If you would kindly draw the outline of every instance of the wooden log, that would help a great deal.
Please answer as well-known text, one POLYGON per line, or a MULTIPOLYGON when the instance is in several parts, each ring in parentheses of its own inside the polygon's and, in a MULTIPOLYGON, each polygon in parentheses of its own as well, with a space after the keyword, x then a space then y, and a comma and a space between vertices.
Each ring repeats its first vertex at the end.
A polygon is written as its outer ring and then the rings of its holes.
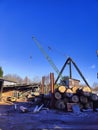
POLYGON ((84 96, 80 96, 80 102, 84 104, 88 103, 88 98, 84 96))
POLYGON ((63 100, 57 100, 55 104, 55 107, 58 109, 63 110, 67 107, 66 106, 63 100))
POLYGON ((74 95, 71 97, 71 101, 74 103, 78 103, 79 102, 79 98, 78 95, 74 95))
POLYGON ((66 91, 66 87, 64 86, 60 86, 59 85, 58 90, 60 93, 64 93, 66 91))
POLYGON ((89 102, 85 104, 84 103, 84 108, 87 109, 92 109, 93 107, 93 102, 89 102))
POLYGON ((62 93, 62 98, 64 99, 65 98, 69 98, 66 96, 66 92, 62 93))
POLYGON ((78 92, 77 91, 79 87, 75 86, 71 88, 73 89, 72 90, 74 94, 78 92))
POLYGON ((91 92, 92 91, 91 88, 87 87, 89 86, 85 86, 82 88, 83 92, 91 92))
POLYGON ((83 95, 89 97, 90 95, 90 93, 88 92, 83 92, 83 95))
POLYGON ((83 95, 86 96, 90 96, 92 91, 88 86, 86 86, 82 88, 83 95))
POLYGON ((67 104, 69 102, 69 98, 65 97, 66 98, 63 98, 64 103, 67 104))
POLYGON ((83 94, 82 89, 83 88, 78 88, 76 92, 77 95, 79 96, 83 95, 82 92, 83 94))
POLYGON ((98 99, 97 101, 93 101, 93 109, 95 112, 97 108, 98 110, 98 99))
POLYGON ((59 92, 55 92, 54 95, 56 99, 61 99, 62 97, 61 93, 59 92))
POLYGON ((34 97, 35 96, 39 96, 41 94, 38 92, 33 92, 34 97))
POLYGON ((26 96, 28 97, 26 98, 32 98, 33 97, 32 94, 30 94, 26 96))
POLYGON ((96 94, 92 93, 90 97, 91 100, 93 101, 97 101, 98 100, 98 96, 96 94))
POLYGON ((26 107, 22 106, 20 106, 20 110, 23 112, 27 112, 28 110, 26 107))
POLYGON ((37 110, 38 113, 42 108, 44 105, 43 103, 37 110))
POLYGON ((7 100, 8 101, 14 102, 18 99, 16 97, 8 97, 6 98, 7 100))
POLYGON ((66 92, 66 96, 68 97, 72 97, 73 95, 73 91, 71 89, 67 89, 66 92))

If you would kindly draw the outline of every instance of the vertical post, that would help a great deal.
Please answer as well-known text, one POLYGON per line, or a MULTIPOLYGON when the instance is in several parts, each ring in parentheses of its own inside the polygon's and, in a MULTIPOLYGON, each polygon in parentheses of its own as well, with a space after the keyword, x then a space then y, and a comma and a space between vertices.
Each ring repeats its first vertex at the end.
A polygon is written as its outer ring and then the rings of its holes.
POLYGON ((3 84, 4 80, 2 79, 0 79, 0 102, 1 100, 3 88, 3 84))
POLYGON ((44 95, 44 89, 45 77, 43 75, 42 80, 41 90, 41 94, 44 95))
POLYGON ((54 92, 54 73, 50 73, 50 84, 52 95, 54 92))
POLYGON ((44 89, 45 81, 45 77, 43 75, 42 79, 41 90, 41 100, 43 104, 44 98, 44 89))
POLYGON ((69 68, 70 76, 70 80, 72 77, 72 71, 71 64, 71 60, 69 63, 69 68))
POLYGON ((53 108, 54 108, 54 73, 50 73, 50 84, 51 94, 51 98, 50 107, 53 108))

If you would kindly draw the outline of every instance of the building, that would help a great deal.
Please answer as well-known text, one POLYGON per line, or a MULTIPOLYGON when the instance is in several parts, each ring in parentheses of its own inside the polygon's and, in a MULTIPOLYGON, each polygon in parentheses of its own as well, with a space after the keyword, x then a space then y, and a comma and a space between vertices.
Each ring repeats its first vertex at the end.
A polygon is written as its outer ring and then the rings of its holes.
POLYGON ((0 78, 0 83, 4 86, 12 86, 12 85, 14 86, 18 83, 16 82, 11 80, 7 80, 1 77, 0 78))
POLYGON ((68 87, 71 88, 75 86, 79 87, 80 80, 74 79, 70 79, 70 78, 66 80, 66 86, 70 86, 68 87))
POLYGON ((78 87, 79 87, 80 80, 74 79, 68 77, 64 77, 64 78, 61 82, 61 84, 66 86, 67 88, 78 87))
POLYGON ((3 86, 14 86, 18 83, 17 82, 9 80, 4 79, 3 86))

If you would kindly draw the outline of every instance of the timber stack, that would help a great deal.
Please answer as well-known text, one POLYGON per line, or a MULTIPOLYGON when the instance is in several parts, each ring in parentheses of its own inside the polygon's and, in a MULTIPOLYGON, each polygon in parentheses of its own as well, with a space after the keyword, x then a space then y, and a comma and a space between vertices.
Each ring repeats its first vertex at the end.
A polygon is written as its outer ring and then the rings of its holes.
MULTIPOLYGON (((55 108, 58 109, 67 111, 68 110, 68 106, 71 105, 78 104, 81 110, 84 109, 94 108, 93 107, 93 103, 97 101, 98 101, 98 96, 92 92, 91 88, 87 86, 80 87, 79 85, 79 81, 77 79, 78 83, 76 87, 76 85, 72 85, 72 84, 68 86, 69 85, 64 86, 66 85, 59 85, 58 88, 55 89, 54 94, 54 98, 55 108)), ((72 80, 71 78, 72 82, 76 81, 77 80, 72 80)))
POLYGON ((45 107, 48 107, 53 108, 65 111, 72 111, 72 106, 74 105, 78 105, 81 111, 84 109, 93 109, 93 107, 94 105, 96 108, 96 104, 98 104, 98 96, 94 93, 93 92, 91 88, 87 86, 80 87, 79 83, 80 81, 75 79, 71 79, 67 78, 65 83, 65 85, 63 81, 63 84, 59 84, 57 88, 54 89, 54 91, 53 96, 51 92, 47 93, 49 94, 43 94, 45 93, 39 94, 38 92, 34 92, 31 94, 30 95, 32 96, 28 96, 28 101, 33 101, 35 105, 36 105, 40 104, 38 105, 44 104, 45 107), (51 100, 53 100, 52 104, 53 106, 51 107, 51 100))

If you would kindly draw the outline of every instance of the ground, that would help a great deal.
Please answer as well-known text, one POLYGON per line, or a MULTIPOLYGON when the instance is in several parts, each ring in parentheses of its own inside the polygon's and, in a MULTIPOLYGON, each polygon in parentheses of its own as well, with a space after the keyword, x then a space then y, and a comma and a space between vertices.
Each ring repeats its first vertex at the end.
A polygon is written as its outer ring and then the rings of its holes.
POLYGON ((64 112, 56 110, 47 109, 45 108, 41 110, 40 111, 35 113, 33 112, 34 110, 33 104, 27 103, 26 102, 22 103, 18 102, 19 103, 14 103, 17 104, 17 108, 15 111, 15 105, 13 104, 5 103, 0 103, 0 130, 98 130, 98 112, 88 111, 78 113, 68 112, 64 112), (20 108, 21 105, 27 107, 28 109, 29 110, 25 113, 21 112, 19 108, 20 108))

